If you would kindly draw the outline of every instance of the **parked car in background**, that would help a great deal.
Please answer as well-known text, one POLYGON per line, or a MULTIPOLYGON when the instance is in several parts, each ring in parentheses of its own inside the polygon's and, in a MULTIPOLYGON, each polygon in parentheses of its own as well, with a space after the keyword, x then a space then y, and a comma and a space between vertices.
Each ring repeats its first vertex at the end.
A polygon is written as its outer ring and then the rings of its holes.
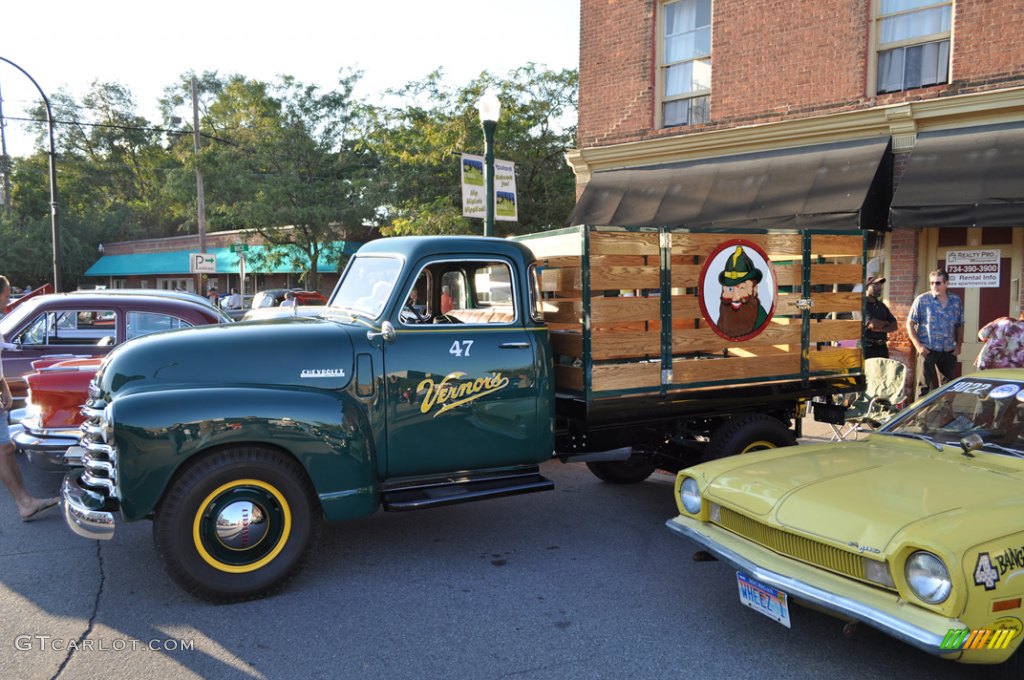
POLYGON ((859 441, 762 451, 704 463, 678 472, 675 488, 679 515, 667 527, 706 551, 736 569, 740 603, 789 627, 801 624, 790 604, 803 603, 847 621, 866 624, 932 654, 968 664, 996 664, 1010 660, 1009 676, 1020 677, 1024 578, 1024 370, 990 370, 961 378, 916 402, 876 432, 859 441))
MULTIPOLYGON (((254 295, 250 309, 256 309, 279 306, 289 289, 270 289, 258 292, 254 295)), ((289 291, 295 296, 297 305, 327 305, 327 299, 324 295, 317 291, 297 290, 293 289, 289 291)))
POLYGON ((11 416, 20 418, 20 426, 11 434, 17 446, 32 458, 61 463, 68 444, 62 437, 66 432, 76 430, 83 420, 77 409, 86 401, 88 383, 104 356, 114 347, 128 340, 161 331, 232 322, 229 317, 204 299, 182 292, 144 290, 105 290, 39 296, 26 301, 0 321, 0 332, 19 349, 3 353, 4 373, 16 398, 22 400, 11 416))

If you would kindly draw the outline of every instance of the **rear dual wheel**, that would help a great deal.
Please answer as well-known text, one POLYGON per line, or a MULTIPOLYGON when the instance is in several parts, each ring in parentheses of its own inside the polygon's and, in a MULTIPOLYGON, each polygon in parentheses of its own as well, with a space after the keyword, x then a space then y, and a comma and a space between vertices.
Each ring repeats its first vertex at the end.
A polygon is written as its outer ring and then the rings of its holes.
POLYGON ((303 468, 295 460, 271 450, 247 447, 221 451, 202 460, 185 471, 169 490, 158 508, 154 522, 154 539, 158 555, 171 578, 186 591, 202 599, 223 603, 259 598, 279 590, 300 568, 309 550, 318 540, 321 515, 315 492, 303 468))
POLYGON ((770 416, 752 413, 733 417, 717 428, 711 435, 704 459, 713 460, 729 456, 794 445, 797 443, 792 431, 780 421, 770 416))

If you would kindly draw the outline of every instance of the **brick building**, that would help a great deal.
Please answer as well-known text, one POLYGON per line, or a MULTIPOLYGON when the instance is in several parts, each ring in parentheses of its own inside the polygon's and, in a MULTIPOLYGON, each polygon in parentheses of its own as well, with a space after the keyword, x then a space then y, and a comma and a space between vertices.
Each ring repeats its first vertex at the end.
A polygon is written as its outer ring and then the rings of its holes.
MULTIPOLYGON (((785 218, 813 226, 815 213, 768 214, 757 193, 714 196, 716 182, 706 178, 729 165, 748 168, 746 178, 754 185, 808 154, 828 153, 822 172, 835 176, 847 168, 842 157, 884 142, 876 162, 887 205, 880 215, 860 214, 858 227, 877 231, 864 267, 871 274, 875 265, 888 281, 883 295, 902 325, 914 297, 927 289, 928 273, 951 257, 978 257, 998 269, 997 285, 950 288, 965 301, 966 323, 961 365, 967 371, 978 351, 977 329, 995 316, 1019 314, 1024 266, 1024 76, 1024 5, 1012 0, 581 0, 580 74, 578 148, 567 155, 576 174, 579 199, 572 221, 591 224, 681 226, 714 221, 752 228, 785 218), (720 205, 713 215, 687 199, 720 205)), ((918 357, 902 329, 889 340, 894 355, 914 367, 918 357)), ((815 185, 805 183, 794 168, 793 191, 809 191, 803 206, 814 205, 815 185)), ((773 196, 783 208, 799 204, 795 197, 773 196)))

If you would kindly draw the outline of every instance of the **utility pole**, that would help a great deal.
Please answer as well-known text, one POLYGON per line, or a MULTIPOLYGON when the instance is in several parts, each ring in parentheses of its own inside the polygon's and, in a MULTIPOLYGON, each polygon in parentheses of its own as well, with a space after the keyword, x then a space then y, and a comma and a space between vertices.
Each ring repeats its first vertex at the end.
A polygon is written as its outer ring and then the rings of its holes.
POLYGON ((11 209, 11 189, 9 160, 6 143, 6 135, 5 131, 6 125, 4 121, 2 105, 3 101, 2 94, 0 94, 0 173, 3 177, 3 203, 5 212, 9 217, 11 209))
MULTIPOLYGON (((200 251, 205 254, 207 252, 206 241, 205 204, 204 181, 200 158, 200 139, 198 93, 197 79, 194 75, 191 79, 191 91, 193 107, 194 148, 197 191, 197 219, 200 251)), ((202 290, 202 274, 197 274, 197 293, 202 295, 206 292, 202 290)))

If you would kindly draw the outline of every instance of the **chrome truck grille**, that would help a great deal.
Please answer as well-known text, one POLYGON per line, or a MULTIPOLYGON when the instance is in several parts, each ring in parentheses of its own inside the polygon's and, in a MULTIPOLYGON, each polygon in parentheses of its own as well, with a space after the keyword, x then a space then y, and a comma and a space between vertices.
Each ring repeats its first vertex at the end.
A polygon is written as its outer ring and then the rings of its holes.
POLYGON ((115 447, 104 441, 101 420, 106 403, 101 397, 100 390, 94 380, 89 386, 89 398, 81 410, 86 419, 81 428, 80 446, 84 449, 82 456, 82 463, 84 470, 81 480, 82 484, 112 499, 118 499, 117 470, 117 455, 115 447))

